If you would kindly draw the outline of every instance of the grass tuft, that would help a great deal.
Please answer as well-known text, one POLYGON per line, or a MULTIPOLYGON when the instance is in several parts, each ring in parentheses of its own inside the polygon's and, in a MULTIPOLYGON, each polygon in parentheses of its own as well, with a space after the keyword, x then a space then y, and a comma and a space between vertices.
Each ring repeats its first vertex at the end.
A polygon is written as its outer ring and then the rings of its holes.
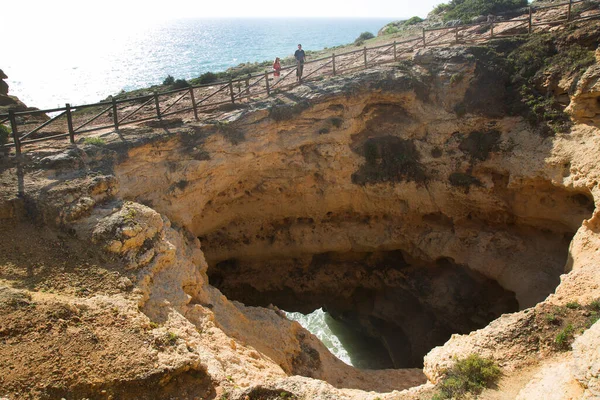
POLYGON ((103 139, 96 137, 89 137, 83 139, 83 143, 89 145, 102 146, 106 145, 106 141, 103 139))

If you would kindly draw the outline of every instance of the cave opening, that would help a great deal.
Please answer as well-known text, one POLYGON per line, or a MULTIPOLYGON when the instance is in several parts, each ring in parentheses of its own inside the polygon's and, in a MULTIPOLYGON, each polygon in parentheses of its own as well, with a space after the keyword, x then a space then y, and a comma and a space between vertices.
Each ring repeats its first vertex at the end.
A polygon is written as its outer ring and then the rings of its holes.
POLYGON ((434 346, 441 345, 454 333, 465 333, 481 328, 504 313, 516 311, 520 308, 513 292, 502 288, 497 282, 447 258, 440 258, 431 264, 410 259, 400 250, 371 252, 330 252, 301 257, 260 260, 228 259, 210 266, 208 272, 210 283, 220 289, 228 298, 240 301, 246 305, 267 307, 272 304, 287 312, 309 314, 304 316, 295 315, 290 318, 303 321, 307 329, 314 333, 325 328, 335 331, 335 335, 354 366, 371 369, 421 367, 424 355, 434 346), (268 275, 259 273, 260 269, 269 271, 268 275))
POLYGON ((208 282, 229 298, 251 306, 266 307, 273 305, 289 313, 301 313, 310 319, 309 314, 321 310, 353 339, 372 348, 373 359, 354 365, 365 368, 418 368, 423 366, 423 358, 433 347, 442 345, 454 334, 467 334, 485 326, 502 315, 533 306, 555 291, 568 263, 570 243, 582 222, 594 213, 594 200, 589 192, 568 190, 546 182, 522 183, 518 190, 508 187, 508 176, 492 175, 493 193, 473 195, 469 191, 439 192, 435 208, 416 186, 414 192, 404 194, 409 201, 388 194, 376 196, 377 204, 355 192, 352 198, 340 195, 326 204, 318 194, 301 197, 302 201, 283 203, 279 196, 264 189, 254 197, 239 196, 222 204, 210 203, 203 211, 202 218, 207 224, 196 223, 204 230, 198 235, 208 264, 208 282))

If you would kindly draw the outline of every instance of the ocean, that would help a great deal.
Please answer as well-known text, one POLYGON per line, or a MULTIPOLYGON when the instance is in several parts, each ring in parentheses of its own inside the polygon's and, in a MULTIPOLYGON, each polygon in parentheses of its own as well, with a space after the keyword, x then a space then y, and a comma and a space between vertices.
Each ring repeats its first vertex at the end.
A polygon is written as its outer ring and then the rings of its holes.
POLYGON ((331 19, 327 18, 301 19, 256 19, 181 19, 141 24, 120 24, 108 27, 60 24, 30 27, 1 44, 3 59, 0 66, 8 76, 9 94, 17 96, 28 105, 40 108, 62 107, 66 102, 73 105, 97 102, 115 93, 161 84, 168 74, 178 79, 190 79, 209 71, 218 72, 241 63, 262 61, 291 56, 300 42, 305 50, 318 50, 352 42, 364 31, 374 33, 391 20, 385 19, 331 19))

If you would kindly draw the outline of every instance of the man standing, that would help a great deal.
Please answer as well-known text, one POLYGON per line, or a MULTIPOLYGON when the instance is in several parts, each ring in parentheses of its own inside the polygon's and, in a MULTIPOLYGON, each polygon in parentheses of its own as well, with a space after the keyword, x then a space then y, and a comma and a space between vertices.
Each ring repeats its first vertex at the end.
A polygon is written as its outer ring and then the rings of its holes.
POLYGON ((298 50, 296 50, 294 56, 297 62, 297 80, 298 82, 302 82, 303 67, 304 66, 305 58, 306 58, 304 50, 302 50, 302 45, 298 43, 298 50))

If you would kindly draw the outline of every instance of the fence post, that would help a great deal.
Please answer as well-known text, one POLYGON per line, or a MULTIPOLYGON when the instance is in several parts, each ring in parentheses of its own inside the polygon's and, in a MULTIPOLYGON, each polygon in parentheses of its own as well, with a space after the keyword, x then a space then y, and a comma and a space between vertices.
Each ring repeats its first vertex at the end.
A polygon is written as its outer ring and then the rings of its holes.
POLYGON ((459 41, 459 39, 458 34, 459 30, 457 25, 455 28, 455 41, 457 45, 459 41))
POLYGON ((336 72, 335 57, 335 53, 332 53, 332 64, 333 72, 333 76, 336 76, 336 72))
POLYGON ((266 88, 267 96, 270 96, 270 89, 269 80, 268 71, 265 71, 265 76, 266 88))
POLYGON ((17 155, 21 155, 21 146, 19 137, 17 127, 16 119, 13 110, 9 110, 9 116, 11 128, 15 145, 15 150, 17 155))
POLYGON ((154 92, 153 95, 154 97, 156 110, 157 114, 157 117, 160 121, 162 118, 160 111, 159 101, 157 92, 154 92))
POLYGON ((119 126, 119 121, 118 119, 116 98, 114 97, 112 97, 112 107, 113 121, 115 129, 116 130, 118 130, 119 126))
POLYGON ((426 41, 425 32, 425 28, 422 28, 422 33, 423 47, 426 47, 426 41))
POLYGON ((69 103, 66 103, 66 110, 67 122, 69 134, 70 143, 73 144, 75 143, 73 125, 72 120, 71 107, 69 103))
POLYGON ((571 21, 572 2, 572 0, 569 0, 567 16, 567 21, 571 21))
POLYGON ((491 26, 490 24, 491 30, 491 34, 490 38, 493 38, 494 36, 494 24, 492 20, 491 22, 491 26))
POLYGON ((528 29, 528 33, 531 34, 532 32, 532 7, 529 7, 529 12, 528 29))
POLYGON ((245 80, 245 93, 248 97, 250 94, 249 84, 249 80, 247 77, 245 80))
POLYGON ((397 45, 396 41, 394 41, 393 46, 394 61, 397 61, 397 45))
POLYGON ((365 45, 364 50, 364 61, 365 67, 366 69, 368 65, 367 62, 367 48, 365 45))
POLYGON ((232 79, 230 79, 229 82, 229 86, 231 99, 232 103, 235 103, 235 99, 234 95, 232 79))
POLYGON ((190 86, 189 90, 192 104, 195 120, 197 121, 199 120, 198 116, 197 107, 192 86, 190 86))

